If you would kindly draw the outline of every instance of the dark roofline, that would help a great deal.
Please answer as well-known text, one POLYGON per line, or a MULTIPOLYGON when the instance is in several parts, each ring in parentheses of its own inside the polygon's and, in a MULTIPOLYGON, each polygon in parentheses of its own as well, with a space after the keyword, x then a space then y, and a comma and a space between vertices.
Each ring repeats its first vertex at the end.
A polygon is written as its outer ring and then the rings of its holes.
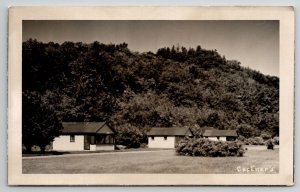
POLYGON ((80 124, 97 123, 103 123, 101 127, 99 128, 94 132, 63 132, 63 129, 61 130, 60 135, 86 135, 99 134, 99 135, 102 133, 96 133, 99 131, 106 125, 107 126, 111 129, 113 133, 112 134, 110 133, 106 135, 111 135, 116 134, 116 130, 109 125, 106 121, 102 121, 96 122, 97 121, 92 121, 90 122, 62 122, 62 127, 65 124, 80 124))
POLYGON ((190 127, 155 127, 151 128, 147 133, 147 136, 185 136, 188 131, 190 131, 193 135, 192 129, 191 131, 190 127), (177 129, 183 129, 186 128, 186 130, 183 134, 179 133, 171 133, 173 134, 165 133, 163 134, 159 133, 154 133, 154 134, 150 132, 154 129, 159 130, 159 129, 163 130, 167 130, 168 132, 168 129, 176 130, 177 129))
POLYGON ((87 121, 89 122, 81 121, 77 122, 73 121, 63 121, 60 123, 65 124, 63 123, 70 124, 80 124, 95 123, 106 123, 106 121, 87 121))
POLYGON ((98 133, 84 132, 63 132, 65 133, 60 133, 60 135, 115 135, 115 133, 108 133, 104 134, 102 133, 98 133))
POLYGON ((204 131, 202 136, 205 137, 218 137, 218 136, 222 137, 226 136, 224 137, 238 137, 237 131, 235 130, 227 130, 213 129, 209 129, 204 131), (208 133, 207 132, 207 131, 212 131, 208 133))

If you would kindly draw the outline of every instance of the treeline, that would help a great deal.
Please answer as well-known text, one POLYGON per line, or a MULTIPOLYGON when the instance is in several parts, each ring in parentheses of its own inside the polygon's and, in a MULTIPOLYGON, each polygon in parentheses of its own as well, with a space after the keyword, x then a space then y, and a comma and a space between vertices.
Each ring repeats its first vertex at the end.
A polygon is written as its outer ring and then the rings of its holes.
MULTIPOLYGON (((254 136, 266 133, 276 137, 279 133, 279 77, 264 75, 257 71, 248 68, 242 67, 238 61, 227 60, 225 56, 221 56, 216 50, 206 50, 197 45, 196 49, 180 47, 167 47, 159 49, 156 53, 149 52, 141 53, 130 51, 126 43, 118 44, 104 44, 96 42, 90 44, 67 42, 60 44, 51 42, 44 43, 31 39, 23 43, 22 55, 23 75, 22 73, 23 99, 31 94, 38 95, 39 101, 50 108, 60 121, 108 121, 118 132, 118 142, 127 145, 134 143, 147 142, 145 132, 152 127, 190 126, 195 133, 200 133, 202 128, 211 127, 222 129, 237 129, 237 127, 249 127, 254 130, 254 136), (130 139, 130 135, 134 135, 134 139, 130 139)), ((23 106, 23 111, 31 105, 23 106)))

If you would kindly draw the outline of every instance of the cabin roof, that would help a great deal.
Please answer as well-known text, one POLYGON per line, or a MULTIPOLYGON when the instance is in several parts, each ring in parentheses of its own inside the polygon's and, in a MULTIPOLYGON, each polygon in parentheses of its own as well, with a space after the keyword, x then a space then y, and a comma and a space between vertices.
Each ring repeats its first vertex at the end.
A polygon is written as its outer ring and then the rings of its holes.
POLYGON ((192 135, 192 133, 189 128, 190 127, 154 127, 149 131, 148 130, 147 135, 150 136, 179 136, 192 135))
POLYGON ((63 134, 115 134, 115 132, 111 127, 106 124, 106 122, 63 122, 62 124, 63 128, 61 132, 63 134))
POLYGON ((229 136, 236 137, 238 136, 236 130, 224 130, 212 129, 208 129, 204 131, 203 136, 206 137, 210 137, 225 136, 229 136))

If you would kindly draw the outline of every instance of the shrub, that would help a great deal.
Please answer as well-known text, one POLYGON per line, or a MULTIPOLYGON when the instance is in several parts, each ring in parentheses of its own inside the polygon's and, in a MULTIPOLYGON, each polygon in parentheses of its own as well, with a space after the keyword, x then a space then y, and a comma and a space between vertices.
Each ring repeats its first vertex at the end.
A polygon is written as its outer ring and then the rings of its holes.
POLYGON ((22 152, 25 153, 33 153, 31 152, 35 153, 40 152, 45 152, 52 151, 53 149, 52 143, 49 143, 51 144, 45 146, 44 149, 44 151, 42 151, 41 147, 37 145, 33 145, 30 150, 27 150, 25 145, 22 144, 22 152))
POLYGON ((269 149, 273 150, 274 148, 274 143, 273 139, 270 139, 266 141, 267 150, 268 149, 269 149))
POLYGON ((116 145, 115 148, 117 150, 121 150, 126 149, 126 146, 122 145, 116 145))
POLYGON ((279 145, 279 137, 274 137, 273 140, 274 145, 279 145))
POLYGON ((192 138, 194 139, 189 139, 183 140, 178 144, 176 148, 176 152, 180 155, 191 156, 195 156, 214 157, 237 156, 243 156, 244 152, 244 150, 241 143, 237 141, 212 141, 207 139, 201 138, 192 138))
POLYGON ((22 144, 22 152, 26 152, 26 148, 24 144, 22 144))
POLYGON ((264 145, 264 141, 263 138, 259 137, 250 137, 252 138, 248 138, 244 140, 244 144, 247 145, 264 145))
POLYGON ((148 147, 147 143, 141 143, 140 146, 140 148, 148 148, 148 147))
POLYGON ((240 141, 245 141, 246 138, 244 136, 240 135, 238 137, 239 142, 240 141))
POLYGON ((262 140, 267 140, 271 138, 272 136, 270 134, 266 133, 262 133, 260 137, 264 139, 262 140))
POLYGON ((264 145, 264 139, 261 137, 254 137, 254 145, 264 145))

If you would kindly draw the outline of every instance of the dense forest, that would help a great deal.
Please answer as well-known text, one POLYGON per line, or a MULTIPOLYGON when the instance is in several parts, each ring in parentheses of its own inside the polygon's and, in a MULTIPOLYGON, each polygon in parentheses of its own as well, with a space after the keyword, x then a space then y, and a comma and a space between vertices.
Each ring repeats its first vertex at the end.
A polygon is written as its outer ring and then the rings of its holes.
MULTIPOLYGON (((228 60, 215 50, 207 50, 198 45, 195 49, 176 46, 160 48, 156 53, 150 52, 139 53, 129 50, 127 43, 117 44, 105 44, 94 42, 90 44, 69 42, 59 44, 51 42, 44 43, 31 39, 23 42, 22 63, 23 113, 31 110, 38 102, 44 112, 43 118, 51 117, 53 122, 72 121, 107 121, 118 133, 118 142, 136 146, 135 143, 146 142, 145 135, 146 131, 153 127, 189 126, 196 134, 208 127, 220 129, 231 129, 246 128, 251 130, 248 136, 258 136, 262 134, 269 134, 273 136, 279 136, 279 77, 265 75, 250 68, 242 67, 240 62, 233 60, 228 60)), ((23 130, 27 120, 23 118, 23 130)))

